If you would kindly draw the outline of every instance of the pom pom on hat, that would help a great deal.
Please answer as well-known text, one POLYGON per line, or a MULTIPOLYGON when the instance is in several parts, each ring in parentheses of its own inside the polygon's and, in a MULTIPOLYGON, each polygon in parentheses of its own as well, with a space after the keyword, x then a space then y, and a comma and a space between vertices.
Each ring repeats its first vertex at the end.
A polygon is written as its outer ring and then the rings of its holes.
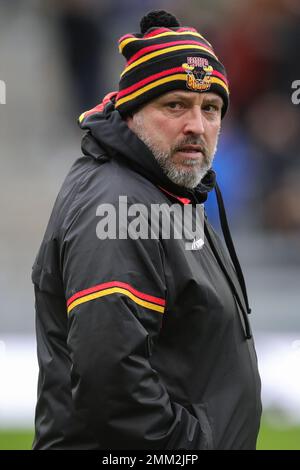
POLYGON ((157 27, 164 27, 168 28, 179 27, 180 24, 175 16, 163 10, 155 10, 150 12, 141 19, 140 26, 141 34, 144 35, 150 28, 157 27))

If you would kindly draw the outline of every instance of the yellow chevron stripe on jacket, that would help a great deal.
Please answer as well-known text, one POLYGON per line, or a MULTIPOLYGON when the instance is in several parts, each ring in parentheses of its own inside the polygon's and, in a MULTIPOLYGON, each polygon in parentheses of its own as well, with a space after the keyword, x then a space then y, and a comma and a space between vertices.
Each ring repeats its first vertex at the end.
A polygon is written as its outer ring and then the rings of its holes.
POLYGON ((133 293, 126 289, 117 287, 105 289, 81 297, 75 300, 68 306, 67 310, 68 314, 77 306, 86 302, 100 298, 106 296, 118 293, 126 295, 128 297, 137 304, 148 309, 156 311, 160 313, 164 313, 165 308, 164 307, 148 301, 143 300, 134 295, 133 293))

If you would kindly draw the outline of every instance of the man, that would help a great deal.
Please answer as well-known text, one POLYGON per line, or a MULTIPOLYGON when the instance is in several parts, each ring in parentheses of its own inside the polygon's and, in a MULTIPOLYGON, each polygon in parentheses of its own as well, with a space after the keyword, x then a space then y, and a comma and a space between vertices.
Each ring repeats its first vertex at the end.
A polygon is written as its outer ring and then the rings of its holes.
POLYGON ((119 47, 127 60, 118 91, 107 96, 102 104, 80 117, 81 127, 87 130, 82 145, 84 156, 75 162, 60 191, 33 269, 36 300, 36 327, 40 371, 34 449, 255 449, 261 413, 260 384, 254 347, 248 320, 249 307, 243 275, 236 256, 227 223, 221 196, 211 167, 216 148, 221 122, 228 106, 228 85, 224 68, 208 42, 193 28, 182 28, 173 16, 162 10, 145 15, 141 23, 141 33, 122 36, 119 47), (151 226, 147 209, 174 206, 196 208, 192 213, 193 222, 212 187, 216 187, 223 231, 230 257, 204 215, 204 240, 195 238, 189 246, 184 237, 164 236, 160 225, 157 236, 137 236, 141 225, 151 226), (138 225, 132 218, 137 204, 141 214, 138 225))

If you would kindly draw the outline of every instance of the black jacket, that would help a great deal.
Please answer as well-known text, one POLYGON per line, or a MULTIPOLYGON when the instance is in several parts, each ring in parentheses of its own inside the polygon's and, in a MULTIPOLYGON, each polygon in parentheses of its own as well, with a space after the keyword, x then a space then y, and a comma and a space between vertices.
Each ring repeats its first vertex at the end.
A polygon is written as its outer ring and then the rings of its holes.
POLYGON ((97 237, 97 206, 107 202, 118 208, 119 195, 127 195, 128 203, 171 204, 187 199, 194 205, 205 201, 208 193, 215 185, 215 173, 210 170, 196 190, 186 190, 175 185, 164 176, 150 151, 129 129, 110 102, 103 111, 98 109, 83 120, 82 127, 87 130, 82 147, 84 155, 75 162, 64 182, 57 198, 41 247, 34 263, 32 276, 36 299, 36 326, 39 368, 38 399, 36 409, 35 449, 255 449, 261 413, 260 384, 255 351, 248 321, 249 308, 243 277, 233 247, 219 191, 218 198, 224 235, 231 258, 206 218, 205 223, 205 243, 201 250, 186 251, 183 239, 117 239, 101 240, 97 237))

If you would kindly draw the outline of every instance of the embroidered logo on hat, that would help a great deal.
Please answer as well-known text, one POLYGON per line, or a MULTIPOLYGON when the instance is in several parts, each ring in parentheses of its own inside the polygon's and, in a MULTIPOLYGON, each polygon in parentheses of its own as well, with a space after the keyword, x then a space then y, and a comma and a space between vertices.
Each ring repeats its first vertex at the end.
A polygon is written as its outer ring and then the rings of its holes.
POLYGON ((187 88, 196 91, 206 91, 210 88, 211 84, 211 76, 213 71, 213 67, 209 65, 208 60, 204 58, 198 57, 187 57, 187 63, 183 63, 182 68, 187 72, 186 81, 187 88))

